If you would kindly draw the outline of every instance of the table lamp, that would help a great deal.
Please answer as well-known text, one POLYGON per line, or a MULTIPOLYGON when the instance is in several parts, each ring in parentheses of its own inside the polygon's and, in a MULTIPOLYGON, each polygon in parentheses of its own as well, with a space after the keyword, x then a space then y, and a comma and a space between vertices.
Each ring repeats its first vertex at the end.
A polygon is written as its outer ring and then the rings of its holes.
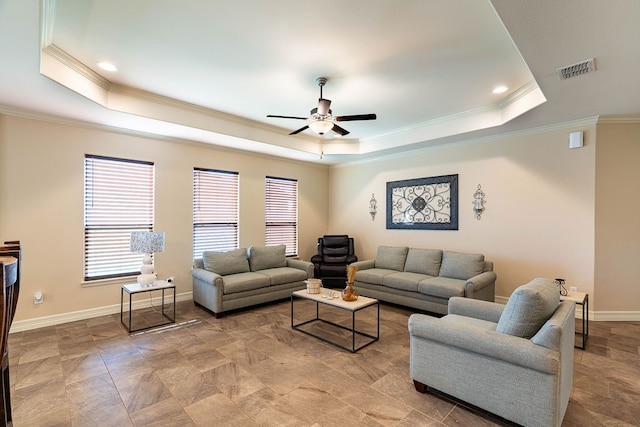
POLYGON ((132 232, 130 239, 130 252, 144 252, 143 264, 141 268, 141 273, 137 278, 137 283, 141 285, 152 285, 157 279, 152 262, 151 254, 155 252, 163 252, 164 250, 165 232, 154 232, 143 231, 139 232, 132 232))

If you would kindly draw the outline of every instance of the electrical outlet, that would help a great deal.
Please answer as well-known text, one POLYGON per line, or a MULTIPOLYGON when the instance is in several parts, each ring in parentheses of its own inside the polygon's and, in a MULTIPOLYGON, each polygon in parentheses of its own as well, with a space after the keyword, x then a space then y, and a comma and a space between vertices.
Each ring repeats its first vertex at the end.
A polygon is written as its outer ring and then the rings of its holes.
POLYGON ((574 286, 572 286, 571 288, 570 286, 570 291, 573 292, 577 292, 578 290, 578 288, 574 286))
POLYGON ((44 300, 44 298, 42 292, 38 291, 34 293, 34 304, 42 304, 44 300))

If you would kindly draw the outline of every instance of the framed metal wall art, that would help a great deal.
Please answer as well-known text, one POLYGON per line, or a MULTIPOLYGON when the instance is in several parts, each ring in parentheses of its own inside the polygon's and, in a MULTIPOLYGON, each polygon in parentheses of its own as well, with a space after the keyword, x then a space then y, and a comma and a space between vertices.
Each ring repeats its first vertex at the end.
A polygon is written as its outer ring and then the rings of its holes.
POLYGON ((454 230, 458 230, 458 174, 442 176, 387 182, 387 216, 386 229, 392 229, 454 230))

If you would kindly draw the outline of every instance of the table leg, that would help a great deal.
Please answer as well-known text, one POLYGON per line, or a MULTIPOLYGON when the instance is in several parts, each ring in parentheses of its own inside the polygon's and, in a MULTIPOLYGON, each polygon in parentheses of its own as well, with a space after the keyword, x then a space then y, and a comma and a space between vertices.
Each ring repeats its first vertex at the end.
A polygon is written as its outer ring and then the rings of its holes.
POLYGON ((352 314, 352 352, 355 352, 355 334, 356 336, 355 327, 356 323, 355 322, 355 311, 353 311, 352 314))
POLYGON ((164 309, 165 305, 165 290, 163 287, 162 292, 162 298, 161 303, 162 307, 161 309, 161 313, 163 317, 167 317, 165 315, 164 309))
POLYGON ((124 292, 122 288, 121 289, 121 293, 120 310, 120 318, 122 324, 123 322, 123 292, 124 292))
POLYGON ((129 294, 129 316, 128 332, 131 333, 132 327, 132 294, 129 294))

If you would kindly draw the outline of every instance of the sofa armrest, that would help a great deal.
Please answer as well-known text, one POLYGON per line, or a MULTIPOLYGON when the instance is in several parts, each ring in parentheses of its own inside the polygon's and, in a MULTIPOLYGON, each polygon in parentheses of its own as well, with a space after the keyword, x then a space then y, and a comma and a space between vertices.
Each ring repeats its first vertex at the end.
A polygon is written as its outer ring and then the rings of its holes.
POLYGON ((494 271, 486 271, 465 281, 465 295, 467 298, 488 299, 481 296, 486 296, 490 294, 491 298, 490 300, 493 301, 494 295, 495 283, 497 276, 494 271))
POLYGON ((367 260, 359 261, 349 264, 356 266, 358 271, 369 269, 371 269, 375 267, 375 261, 376 260, 372 259, 371 260, 367 260))
POLYGON ((288 258, 287 257, 286 262, 288 267, 299 269, 305 271, 308 279, 314 277, 314 266, 311 262, 298 259, 288 258))
POLYGON ((504 309, 504 305, 498 303, 480 300, 461 297, 451 297, 448 302, 448 314, 452 314, 479 319, 495 323, 497 323, 504 309))
POLYGON ((204 269, 198 268, 192 268, 192 277, 200 280, 203 282, 210 284, 214 286, 223 286, 223 280, 222 276, 218 274, 204 269))
POLYGON ((501 333, 491 330, 484 330, 456 322, 448 322, 446 318, 437 318, 420 314, 412 314, 409 319, 408 326, 412 341, 416 337, 422 339, 429 340, 443 345, 457 348, 467 352, 480 354, 488 357, 550 374, 557 373, 560 368, 560 356, 559 352, 535 344, 530 340, 501 333))

